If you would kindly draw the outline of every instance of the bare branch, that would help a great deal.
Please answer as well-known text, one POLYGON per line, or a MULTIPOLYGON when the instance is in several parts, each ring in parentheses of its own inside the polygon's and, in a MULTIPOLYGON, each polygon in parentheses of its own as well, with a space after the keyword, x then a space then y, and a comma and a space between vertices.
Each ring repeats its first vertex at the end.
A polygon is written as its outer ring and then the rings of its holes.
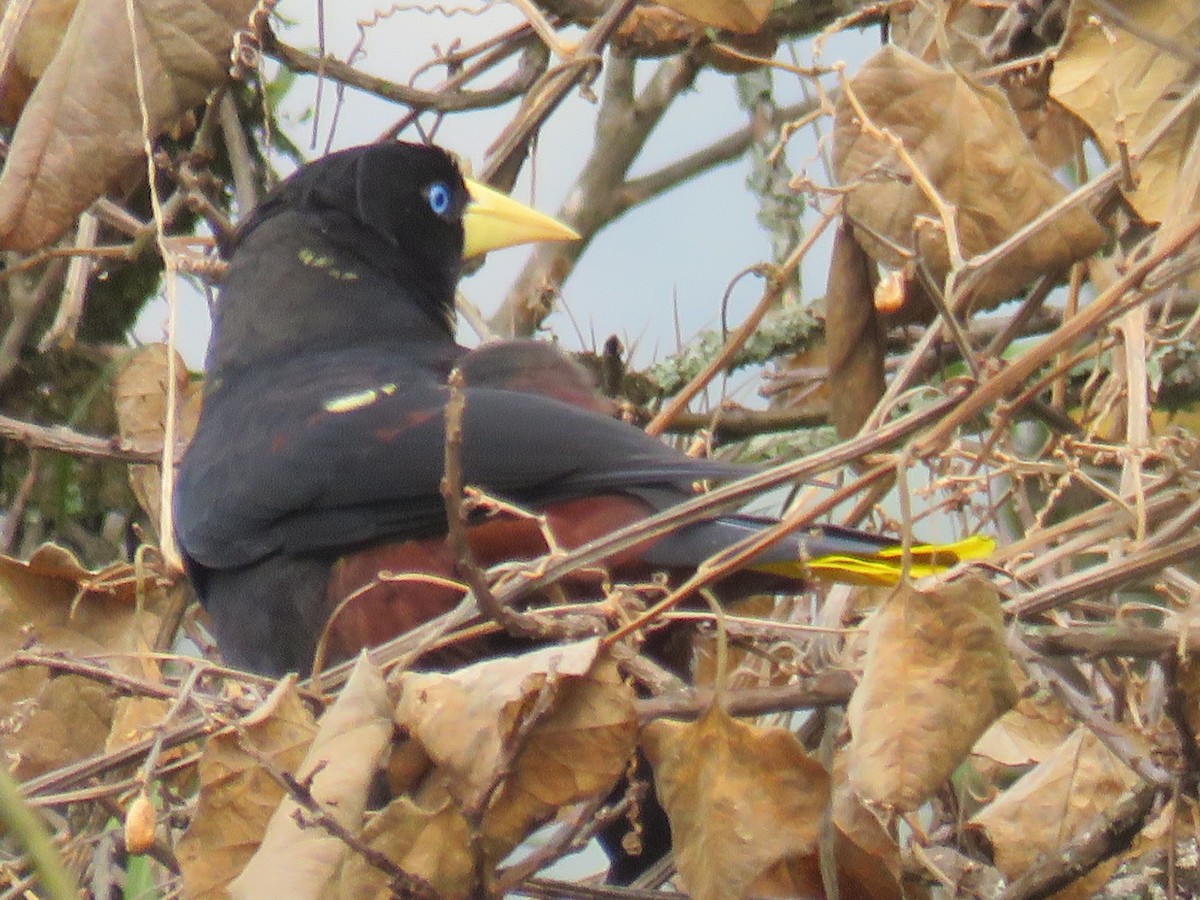
POLYGON ((559 212, 559 218, 580 233, 581 241, 539 245, 490 323, 499 335, 531 335, 551 308, 551 301, 595 234, 623 211, 615 201, 621 194, 627 173, 673 100, 692 84, 700 65, 690 53, 662 62, 644 91, 635 100, 633 92, 634 59, 620 56, 611 57, 591 155, 581 171, 579 179, 569 193, 569 201, 559 212))
POLYGON ((543 72, 544 54, 540 52, 526 52, 517 71, 493 88, 476 91, 461 90, 447 91, 424 91, 367 74, 332 57, 320 58, 282 43, 268 31, 264 38, 264 50, 292 71, 321 75, 343 84, 419 110, 434 110, 442 112, 461 111, 498 106, 526 93, 543 72))
POLYGON ((0 414, 0 438, 23 444, 31 448, 52 450, 78 456, 142 463, 159 461, 162 447, 155 449, 136 448, 119 437, 104 438, 80 433, 64 426, 44 426, 19 420, 0 414))

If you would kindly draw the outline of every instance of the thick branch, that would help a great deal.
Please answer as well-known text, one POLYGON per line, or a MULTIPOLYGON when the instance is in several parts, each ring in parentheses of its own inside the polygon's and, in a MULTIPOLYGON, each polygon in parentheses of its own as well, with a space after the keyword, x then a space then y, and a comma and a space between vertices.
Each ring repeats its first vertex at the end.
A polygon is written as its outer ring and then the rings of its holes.
POLYGON ((159 459, 161 448, 137 449, 118 437, 99 437, 78 432, 63 426, 43 426, 0 415, 0 438, 23 444, 30 448, 47 449, 83 457, 91 457, 143 463, 156 463, 159 459))
POLYGON ((590 85, 599 70, 603 52, 615 31, 636 7, 638 0, 615 0, 577 45, 571 59, 545 73, 527 92, 518 115, 504 130, 489 149, 490 160, 482 174, 482 181, 504 190, 511 188, 528 153, 532 142, 547 119, 576 85, 590 85))
MULTIPOLYGON (((739 408, 721 408, 710 412, 696 413, 685 411, 676 414, 664 429, 667 433, 688 434, 707 429, 711 430, 715 439, 719 442, 742 440, 759 435, 819 427, 828 424, 828 416, 823 412, 814 412, 810 410, 782 409, 754 410, 739 408)), ((645 426, 651 419, 653 414, 638 408, 634 413, 637 423, 645 426)))
MULTIPOLYGON (((691 179, 711 169, 738 159, 747 151, 754 138, 754 126, 747 125, 703 148, 649 174, 627 181, 618 199, 619 216, 631 208, 670 190, 691 179)), ((777 121, 782 122, 801 118, 812 112, 818 106, 818 101, 812 100, 780 108, 777 121)))
POLYGON ((535 252, 490 323, 494 331, 503 335, 531 335, 551 308, 551 300, 596 233, 623 211, 617 200, 627 174, 651 134, 674 99, 692 84, 700 65, 691 53, 662 62, 645 90, 635 101, 633 93, 634 59, 615 55, 610 58, 593 150, 558 217, 581 235, 581 241, 541 245, 535 252))
POLYGON ((1083 656, 1087 657, 1118 656, 1153 659, 1176 651, 1184 646, 1190 654, 1200 653, 1200 632, 1190 631, 1182 641, 1179 633, 1169 630, 1135 626, 1115 629, 1109 626, 1094 628, 1073 626, 1068 628, 1053 628, 1039 629, 1025 633, 1022 638, 1028 646, 1042 656, 1083 656))
MULTIPOLYGON (((829 669, 796 684, 738 689, 729 691, 728 710, 734 716, 756 716, 796 710, 842 705, 848 702, 856 684, 855 676, 847 670, 829 669)), ((637 701, 637 711, 640 722, 648 722, 660 718, 695 719, 704 713, 713 704, 713 692, 707 689, 691 689, 686 692, 637 701)))

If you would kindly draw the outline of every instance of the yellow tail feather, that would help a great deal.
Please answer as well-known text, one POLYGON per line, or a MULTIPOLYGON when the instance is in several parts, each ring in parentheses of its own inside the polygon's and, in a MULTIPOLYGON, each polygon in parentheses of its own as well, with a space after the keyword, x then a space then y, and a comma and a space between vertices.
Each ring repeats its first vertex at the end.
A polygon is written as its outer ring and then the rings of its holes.
MULTIPOLYGON (((873 555, 864 557, 836 554, 792 562, 755 565, 753 570, 799 579, 810 577, 865 586, 890 586, 900 582, 902 576, 903 548, 898 545, 875 551, 873 555)), ((908 570, 909 577, 918 578, 945 571, 963 561, 988 558, 996 549, 995 539, 982 535, 975 535, 954 543, 938 545, 914 545, 911 549, 911 563, 908 570)))

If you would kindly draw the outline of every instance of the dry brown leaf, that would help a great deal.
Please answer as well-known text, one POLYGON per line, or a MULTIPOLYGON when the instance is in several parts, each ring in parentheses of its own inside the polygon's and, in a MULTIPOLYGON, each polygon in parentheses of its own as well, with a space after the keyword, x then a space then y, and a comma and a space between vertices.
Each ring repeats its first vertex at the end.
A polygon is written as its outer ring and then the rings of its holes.
POLYGON ((530 732, 505 781, 484 818, 485 838, 496 845, 496 857, 515 846, 539 823, 549 820, 561 807, 608 794, 624 772, 636 745, 637 722, 632 691, 621 677, 615 661, 606 656, 601 658, 586 677, 571 678, 560 688, 553 707, 530 732))
POLYGON ((117 607, 105 607, 100 601, 111 600, 119 606, 132 605, 139 601, 152 611, 160 600, 154 594, 156 589, 175 584, 179 579, 172 573, 164 571, 155 559, 149 557, 139 568, 126 563, 113 563, 97 569, 89 569, 82 565, 70 550, 53 544, 43 544, 37 548, 27 562, 0 555, 0 587, 10 586, 16 596, 29 600, 27 610, 32 624, 68 624, 63 614, 69 611, 71 623, 88 632, 99 642, 125 648, 132 646, 127 633, 128 623, 107 621, 117 607), (49 600, 60 592, 52 590, 44 596, 41 590, 46 581, 56 581, 77 603, 68 611, 49 600), (101 605, 88 610, 88 604, 80 601, 93 601, 101 605))
MULTIPOLYGON (((366 845, 390 858, 407 873, 429 884, 443 900, 462 900, 472 895, 474 884, 474 862, 470 852, 470 828, 458 806, 444 793, 439 803, 422 805, 407 797, 398 797, 372 818, 359 837, 366 845)), ((386 899, 396 895, 389 890, 387 874, 368 862, 360 855, 351 853, 346 856, 335 878, 331 880, 325 897, 340 900, 386 899)))
POLYGON ((613 45, 632 55, 675 53, 701 38, 702 27, 693 20, 663 6, 645 5, 634 8, 629 16, 623 20, 613 39, 613 45))
POLYGON ((449 776, 449 789, 457 801, 465 806, 479 805, 491 791, 497 774, 507 758, 509 743, 540 699, 541 691, 557 692, 569 678, 586 678, 597 660, 599 645, 597 638, 580 642, 544 648, 515 657, 490 659, 448 674, 430 673, 406 673, 399 679, 402 692, 395 713, 397 723, 417 738, 438 767, 449 776))
MULTIPOLYGON (((1051 81, 1051 95, 1083 120, 1093 131, 1110 160, 1117 160, 1122 139, 1131 148, 1154 129, 1194 77, 1190 55, 1200 42, 1200 0, 1130 0, 1119 7, 1133 25, 1128 29, 1110 20, 1108 11, 1083 3, 1072 4, 1066 33, 1058 50, 1051 81), (1163 41, 1188 50, 1181 55, 1163 49, 1163 41), (1160 40, 1153 42, 1140 35, 1157 35, 1160 40)), ((1182 167, 1200 121, 1195 110, 1181 118, 1150 153, 1133 165, 1137 188, 1124 194, 1140 216, 1148 222, 1161 222, 1174 206, 1195 209, 1198 198, 1193 193, 1181 198, 1178 191, 1182 167)))
POLYGON ((772 5, 771 0, 656 0, 659 4, 707 26, 737 33, 749 34, 758 31, 766 21, 771 11, 772 5))
MULTIPOLYGON (((318 723, 318 731, 299 770, 299 778, 308 785, 312 795, 347 831, 359 831, 373 777, 380 769, 392 733, 391 704, 381 673, 365 654, 359 658, 345 687, 318 723)), ((230 897, 251 899, 269 896, 285 896, 294 900, 319 897, 346 849, 344 842, 319 826, 303 823, 299 805, 287 796, 273 814, 257 852, 230 886, 230 897)))
POLYGON ((239 723, 238 730, 228 729, 209 738, 200 762, 200 792, 197 810, 176 849, 187 898, 217 898, 227 896, 226 886, 242 870, 261 842, 267 823, 284 795, 283 789, 269 774, 258 759, 243 747, 243 739, 285 771, 296 773, 318 728, 296 690, 294 676, 282 680, 262 707, 239 723))
POLYGON ((992 62, 985 55, 985 40, 993 31, 1003 12, 997 5, 975 3, 968 0, 949 0, 945 3, 931 4, 918 3, 894 7, 888 13, 890 42, 928 63, 949 62, 961 71, 973 72, 992 62), (943 58, 943 48, 949 49, 949 60, 943 58))
MULTIPOLYGON (((111 725, 104 748, 106 753, 114 752, 136 743, 153 734, 154 730, 162 725, 165 716, 172 704, 167 700, 155 697, 136 696, 134 697, 123 697, 118 700, 111 725)), ((164 761, 171 758, 173 752, 167 751, 164 761)))
POLYGON ((684 890, 700 900, 724 900, 746 896, 824 896, 816 858, 821 819, 829 798, 829 779, 823 768, 809 757, 792 732, 778 728, 763 728, 738 722, 714 705, 694 723, 654 722, 645 728, 641 744, 654 769, 657 792, 670 820, 676 866, 684 890))
MULTIPOLYGON (((84 568, 68 550, 47 544, 35 551, 28 563, 0 556, 0 656, 29 645, 78 656, 101 657, 111 655, 113 669, 136 677, 144 674, 136 656, 156 638, 163 610, 175 601, 173 593, 181 589, 148 562, 142 573, 143 592, 139 609, 136 571, 125 563, 94 571, 84 568)), ((0 753, 15 775, 23 780, 102 750, 114 713, 115 691, 100 682, 73 675, 52 676, 45 668, 22 668, 0 674, 0 753)))
MULTIPOLYGON (((156 449, 162 446, 166 416, 167 389, 170 370, 166 344, 154 343, 136 349, 123 361, 114 378, 113 393, 120 435, 139 449, 156 449)), ((187 366, 177 352, 175 358, 176 394, 175 440, 177 447, 185 446, 195 431, 202 401, 202 383, 190 380, 187 366)), ((148 465, 129 465, 130 484, 137 499, 152 524, 157 525, 160 511, 160 466, 148 465)))
MULTIPOLYGON (((96 198, 115 186, 143 154, 143 121, 135 78, 133 45, 126 4, 99 0, 81 0, 61 43, 24 108, 0 180, 0 247, 29 251, 54 241, 96 198)), ((202 101, 210 89, 226 78, 234 30, 242 26, 255 5, 253 0, 132 0, 150 127, 154 135, 172 126, 185 111, 202 101)))
POLYGON ((28 779, 100 752, 113 715, 113 692, 96 682, 81 676, 69 675, 50 676, 45 668, 25 668, 0 675, 0 705, 5 711, 0 718, 0 750, 4 762, 17 780, 28 779))
MULTIPOLYGON (((79 0, 33 0, 22 22, 14 47, 10 67, 0 79, 0 123, 7 125, 15 124, 36 83, 53 57, 79 0)), ((0 9, 6 8, 8 4, 0 4, 0 9)))
MULTIPOLYGON (((405 673, 400 680, 402 694, 395 713, 397 723, 419 741, 436 768, 418 794, 418 806, 443 823, 441 793, 448 793, 459 810, 482 809, 483 846, 489 863, 496 863, 536 827, 553 816, 561 807, 608 793, 623 772, 634 747, 637 725, 631 689, 621 678, 612 658, 599 654, 599 640, 591 639, 577 643, 544 648, 518 657, 487 660, 449 674, 405 673)), ((437 872, 408 870, 440 884, 437 872)))
POLYGON ((401 738, 393 742, 386 766, 386 777, 389 796, 399 796, 414 791, 430 772, 433 764, 420 742, 409 739, 401 738))
MULTIPOLYGON (((864 248, 875 260, 891 268, 901 268, 914 252, 940 282, 949 273, 950 257, 937 209, 891 144, 871 128, 882 129, 901 141, 916 167, 945 203, 955 208, 954 222, 964 259, 988 251, 1064 197, 1067 191, 1036 157, 1005 97, 995 89, 973 85, 955 72, 936 69, 890 45, 877 52, 850 82, 850 91, 870 122, 865 126, 849 96, 840 97, 837 107, 834 160, 837 179, 848 188, 846 211, 864 248), (918 219, 929 220, 918 229, 918 219)), ((1006 257, 1004 264, 989 269, 973 299, 974 307, 989 306, 1016 293, 1036 277, 1092 253, 1104 243, 1106 233, 1086 210, 1076 209, 1056 219, 1006 257)))
MULTIPOLYGON (((1017 877, 1043 856, 1070 842, 1078 831, 1140 782, 1138 776, 1115 756, 1087 728, 1079 728, 1050 755, 971 819, 971 825, 984 829, 993 847, 996 866, 1010 879, 1017 877)), ((1116 862, 1111 861, 1056 897, 1089 897, 1107 878, 1116 862)))
POLYGON ((826 307, 826 340, 828 359, 828 380, 830 395, 839 399, 830 405, 830 417, 839 437, 845 439, 853 436, 867 419, 884 392, 885 334, 874 302, 873 293, 877 277, 874 267, 849 226, 842 222, 835 235, 830 268, 826 307))
POLYGON ((23 20, 13 53, 13 61, 21 72, 30 78, 37 79, 41 77, 53 58, 69 25, 79 0, 34 0, 23 20))
POLYGON ((924 592, 903 584, 871 620, 863 678, 849 702, 848 717, 853 736, 848 749, 848 780, 864 800, 896 810, 913 810, 947 779, 986 728, 1016 701, 1017 693, 1010 674, 1011 660, 1005 646, 999 598, 994 587, 980 578, 968 578, 924 592))
MULTIPOLYGON (((1032 55, 1046 42, 1055 43, 1053 28, 1028 32, 1029 14, 1037 9, 1014 4, 982 3, 969 0, 952 0, 948 3, 928 4, 920 3, 893 8, 889 13, 891 42, 928 63, 950 62, 955 70, 970 76, 1018 56, 1032 55)), ((1041 65, 1008 72, 1001 77, 1000 84, 1037 156, 1048 166, 1055 168, 1071 162, 1083 136, 1074 118, 1048 97, 1050 65, 1041 65)))
POLYGON ((1084 131, 1077 118, 1060 104, 1049 97, 1051 68, 1047 66, 1034 71, 1014 73, 1003 80, 1002 87, 1034 151, 1042 162, 1053 169, 1070 164, 1082 150, 1084 131))
POLYGON ((1020 698, 1015 707, 995 721, 974 745, 972 753, 1005 766, 1015 767, 1036 764, 1053 752, 1071 732, 1072 725, 1069 713, 1047 692, 1041 692, 1034 696, 1020 698))
POLYGON ((919 883, 900 885, 903 874, 900 848, 883 827, 876 816, 866 808, 847 782, 845 772, 847 765, 845 751, 835 757, 831 813, 836 832, 835 850, 843 896, 871 898, 869 900, 898 900, 902 897, 913 900, 928 896, 927 890, 919 883))

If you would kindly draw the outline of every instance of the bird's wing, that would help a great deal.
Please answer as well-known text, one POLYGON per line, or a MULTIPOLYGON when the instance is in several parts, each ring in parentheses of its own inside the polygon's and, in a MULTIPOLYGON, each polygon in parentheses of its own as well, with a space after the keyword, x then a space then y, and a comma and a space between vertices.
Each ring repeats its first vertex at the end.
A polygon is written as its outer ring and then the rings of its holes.
MULTIPOLYGON (((280 550, 293 554, 334 553, 379 539, 427 536, 445 529, 445 516, 439 488, 443 473, 446 389, 428 374, 329 364, 316 367, 308 361, 270 373, 255 373, 217 386, 206 401, 205 424, 181 466, 177 495, 177 525, 183 549, 199 563, 216 569, 245 565, 280 550)), ((691 480, 738 477, 750 469, 686 457, 629 424, 542 395, 489 387, 467 387, 461 458, 465 483, 521 504, 538 504, 566 498, 659 485, 680 485, 680 499, 691 480)))

